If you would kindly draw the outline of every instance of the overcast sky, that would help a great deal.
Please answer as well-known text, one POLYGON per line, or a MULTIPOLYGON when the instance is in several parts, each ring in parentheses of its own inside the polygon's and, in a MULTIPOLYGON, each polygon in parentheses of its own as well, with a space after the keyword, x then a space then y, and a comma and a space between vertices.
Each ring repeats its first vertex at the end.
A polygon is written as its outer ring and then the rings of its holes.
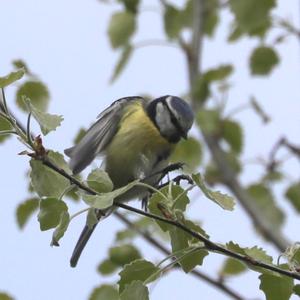
MULTIPOLYGON (((34 73, 38 74, 47 85, 51 94, 50 112, 62 114, 65 119, 61 127, 45 139, 46 146, 60 151, 70 146, 79 127, 88 125, 94 120, 98 113, 114 100, 124 96, 146 93, 155 97, 166 94, 181 95, 187 90, 187 76, 184 58, 179 50, 168 47, 156 47, 142 48, 137 51, 121 78, 113 86, 108 83, 119 54, 110 48, 107 36, 107 26, 111 13, 119 7, 104 5, 95 0, 54 0, 50 1, 22 0, 0 0, 1 16, 0 77, 12 71, 11 60, 23 58, 34 73)), ((124 226, 112 216, 100 224, 87 247, 77 268, 69 268, 69 259, 85 218, 82 216, 73 221, 59 248, 49 247, 52 232, 40 232, 37 220, 34 216, 23 231, 19 230, 15 222, 15 207, 27 196, 27 182, 24 175, 28 169, 28 158, 16 154, 24 149, 17 140, 11 139, 0 146, 1 190, 0 234, 2 238, 0 256, 0 290, 6 291, 19 300, 86 299, 92 288, 102 283, 111 282, 117 277, 104 278, 97 274, 95 267, 105 256, 107 250, 113 239, 115 230, 124 226)), ((233 63, 237 70, 230 80, 233 86, 229 98, 229 107, 233 108, 246 101, 254 94, 273 119, 269 126, 262 126, 261 121, 251 112, 242 113, 238 118, 243 122, 246 137, 244 159, 253 158, 261 154, 266 155, 278 137, 284 134, 293 141, 299 143, 300 108, 299 104, 300 44, 295 38, 290 38, 278 48, 281 59, 280 65, 269 78, 250 78, 247 59, 257 41, 244 40, 240 43, 227 46, 226 39, 230 17, 228 13, 224 13, 216 38, 212 40, 205 40, 203 63, 204 68, 224 63, 233 63)), ((225 212, 203 198, 190 207, 190 216, 201 221, 213 240, 219 242, 235 241, 244 246, 261 245, 276 257, 277 252, 255 235, 248 219, 239 206, 233 213, 225 212)), ((175 271, 149 286, 152 300, 170 299, 228 299, 225 295, 188 275, 175 271)), ((156 12, 148 11, 142 13, 139 19, 139 30, 135 42, 155 38, 164 38, 160 15, 156 12)), ((257 273, 249 272, 244 276, 229 281, 229 285, 248 297, 263 296, 258 289, 257 273)), ((292 241, 299 240, 299 218, 281 197, 279 205, 292 215, 283 230, 292 241)), ((299 24, 299 3, 295 0, 281 0, 276 13, 299 24)), ((202 270, 214 276, 222 260, 214 253, 205 260, 202 270)), ((160 260, 164 257, 138 239, 146 259, 160 260)), ((245 183, 256 178, 261 169, 251 166, 242 178, 245 183)), ((299 166, 292 161, 287 167, 292 177, 296 179, 299 174, 299 166)), ((15 87, 7 89, 7 97, 12 110, 15 87)), ((159 1, 149 1, 145 5, 159 8, 159 1)), ((72 212, 79 210, 84 204, 75 205, 70 203, 72 212)), ((18 114, 24 121, 26 115, 18 114)))

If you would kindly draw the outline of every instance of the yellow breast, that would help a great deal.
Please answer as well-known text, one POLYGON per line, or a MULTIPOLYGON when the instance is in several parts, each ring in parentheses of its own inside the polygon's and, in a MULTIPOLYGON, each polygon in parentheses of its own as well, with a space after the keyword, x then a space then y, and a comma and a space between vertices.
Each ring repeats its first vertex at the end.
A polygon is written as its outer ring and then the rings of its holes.
POLYGON ((106 150, 106 157, 105 161, 106 165, 106 170, 110 176, 114 184, 115 188, 122 186, 135 179, 142 178, 151 174, 154 166, 157 161, 159 156, 165 156, 171 152, 174 146, 162 137, 157 129, 146 113, 141 103, 135 103, 128 106, 120 122, 120 127, 106 150))

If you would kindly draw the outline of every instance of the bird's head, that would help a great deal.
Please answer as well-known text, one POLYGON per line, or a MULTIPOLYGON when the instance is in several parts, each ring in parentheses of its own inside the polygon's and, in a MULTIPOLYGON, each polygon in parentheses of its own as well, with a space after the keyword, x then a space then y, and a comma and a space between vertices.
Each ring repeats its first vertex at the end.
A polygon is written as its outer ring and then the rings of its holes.
POLYGON ((150 102, 147 107, 147 111, 150 118, 154 123, 159 130, 162 136, 166 138, 169 142, 173 143, 177 143, 181 138, 187 138, 187 134, 192 126, 194 119, 194 115, 190 107, 187 102, 180 98, 175 96, 166 95, 162 97, 155 99, 150 102))

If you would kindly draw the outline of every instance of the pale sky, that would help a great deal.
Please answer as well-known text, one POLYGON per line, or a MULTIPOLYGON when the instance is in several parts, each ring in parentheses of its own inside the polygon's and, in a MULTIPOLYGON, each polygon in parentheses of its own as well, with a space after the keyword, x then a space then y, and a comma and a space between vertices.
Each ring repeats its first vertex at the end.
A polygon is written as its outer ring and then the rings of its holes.
MULTIPOLYGON (((187 76, 184 58, 179 50, 168 47, 151 47, 138 49, 121 77, 113 86, 108 83, 119 54, 110 48, 106 33, 110 14, 118 9, 118 5, 103 5, 99 1, 67 0, 40 1, 34 0, 0 0, 1 6, 0 28, 2 29, 0 55, 0 77, 12 71, 11 60, 23 58, 34 73, 38 74, 47 85, 51 94, 50 112, 62 114, 65 119, 61 127, 44 139, 46 147, 61 151, 70 146, 79 127, 88 126, 105 107, 120 97, 145 93, 155 97, 166 94, 181 95, 187 90, 187 76)), ((0 289, 7 292, 19 300, 79 300, 87 298, 93 287, 105 283, 112 283, 117 277, 101 277, 94 268, 105 257, 116 230, 123 228, 122 224, 112 216, 101 223, 85 250, 76 269, 69 268, 69 259, 85 219, 84 215, 74 220, 58 248, 49 247, 52 231, 41 232, 36 217, 32 218, 23 231, 19 230, 15 222, 15 208, 27 195, 27 182, 24 175, 28 167, 28 158, 16 155, 24 148, 17 140, 13 138, 0 146, 0 163, 2 174, 0 185, 1 194, 0 233, 2 239, 0 255, 0 289)), ((252 112, 241 113, 238 118, 244 125, 246 138, 244 158, 248 159, 267 154, 280 135, 285 134, 295 143, 299 143, 300 108, 299 104, 300 42, 292 37, 277 48, 281 58, 280 65, 269 78, 250 78, 247 60, 252 49, 259 44, 257 40, 244 40, 240 43, 227 46, 226 38, 230 16, 226 12, 215 40, 205 40, 203 62, 204 68, 216 66, 221 63, 234 63, 236 71, 230 80, 233 86, 229 96, 229 107, 233 108, 255 95, 272 118, 272 123, 265 127, 252 112)), ((263 242, 253 231, 251 224, 239 206, 232 213, 226 212, 197 194, 198 198, 190 207, 189 216, 203 222, 203 227, 215 242, 226 242, 232 240, 246 246, 260 245, 276 257, 277 253, 271 246, 263 242)), ((149 287, 151 300, 179 299, 229 299, 224 294, 191 276, 175 270, 149 287)), ((142 13, 139 19, 139 30, 134 42, 155 38, 164 38, 160 14, 156 12, 148 11, 142 13)), ((258 288, 257 273, 249 271, 246 275, 228 280, 228 284, 247 298, 264 298, 258 288)), ((299 218, 281 196, 280 186, 276 191, 279 196, 279 204, 291 216, 284 229, 285 234, 293 241, 299 240, 299 218)), ((276 13, 299 24, 299 3, 295 0, 281 0, 276 13)), ((216 254, 211 254, 199 269, 214 277, 223 258, 216 254)), ((139 238, 137 242, 146 258, 157 263, 164 257, 139 238)), ((253 181, 262 170, 256 166, 249 166, 243 177, 244 184, 253 181)), ((292 178, 297 179, 299 175, 299 165, 292 161, 286 166, 292 178)), ((10 107, 14 110, 14 87, 7 89, 7 96, 10 107)), ((159 1, 145 1, 147 6, 159 7, 159 1)), ((70 204, 71 213, 85 206, 70 204)), ((24 121, 26 116, 19 113, 20 118, 24 121)))

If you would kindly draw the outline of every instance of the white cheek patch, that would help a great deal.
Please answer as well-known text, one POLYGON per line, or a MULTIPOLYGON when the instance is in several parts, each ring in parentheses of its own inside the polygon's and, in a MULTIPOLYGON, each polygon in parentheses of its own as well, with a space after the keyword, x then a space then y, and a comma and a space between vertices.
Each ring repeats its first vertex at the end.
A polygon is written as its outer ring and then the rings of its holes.
POLYGON ((156 106, 156 114, 155 119, 158 126, 160 130, 164 135, 169 136, 170 136, 176 132, 176 129, 171 121, 170 113, 167 110, 162 103, 158 103, 156 106))
POLYGON ((177 111, 175 110, 171 104, 172 98, 172 96, 170 96, 166 98, 166 102, 168 107, 175 117, 178 119, 179 116, 177 111))

